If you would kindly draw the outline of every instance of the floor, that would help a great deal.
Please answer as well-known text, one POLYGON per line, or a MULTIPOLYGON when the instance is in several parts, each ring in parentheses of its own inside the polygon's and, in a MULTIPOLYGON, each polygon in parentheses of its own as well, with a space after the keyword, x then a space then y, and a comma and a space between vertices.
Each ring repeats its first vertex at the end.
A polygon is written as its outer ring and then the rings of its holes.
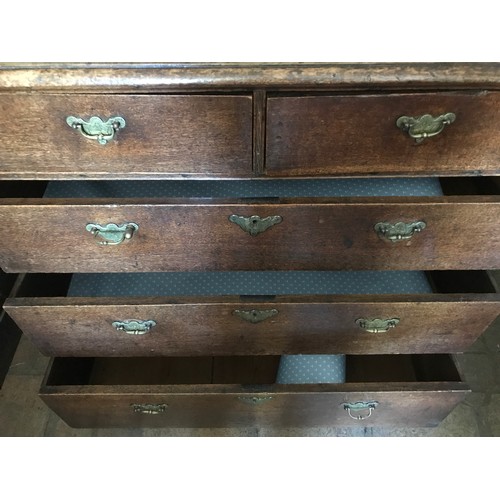
MULTIPOLYGON (((71 429, 39 400, 37 393, 49 360, 41 355, 26 337, 22 338, 0 393, 0 436, 142 436, 146 437, 165 436, 315 436, 323 437, 332 436, 397 436, 401 437, 418 436, 500 436, 500 316, 473 345, 467 352, 455 355, 456 362, 463 379, 468 383, 472 391, 463 403, 459 404, 439 426, 434 428, 334 428, 279 429, 273 428, 209 429, 71 429)), ((500 284, 500 271, 496 271, 494 276, 500 284)))

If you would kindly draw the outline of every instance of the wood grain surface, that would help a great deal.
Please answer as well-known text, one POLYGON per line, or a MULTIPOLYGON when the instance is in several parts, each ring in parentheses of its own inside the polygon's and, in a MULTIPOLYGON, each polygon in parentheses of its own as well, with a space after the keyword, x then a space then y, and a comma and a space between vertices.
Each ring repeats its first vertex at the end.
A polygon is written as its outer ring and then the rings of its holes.
POLYGON ((500 174, 500 92, 456 93, 436 93, 337 96, 272 97, 267 100, 266 174, 272 176, 361 175, 429 175, 500 174), (428 138, 419 144, 396 126, 397 119, 402 116, 418 117, 429 113, 435 117, 452 111, 456 116, 455 122, 448 124, 439 135, 428 138))
POLYGON ((274 90, 281 89, 295 90, 344 89, 348 88, 369 89, 377 88, 392 89, 412 89, 419 88, 442 89, 465 88, 500 89, 500 64, 494 62, 468 63, 324 63, 174 63, 168 64, 148 63, 70 63, 1 63, 0 68, 0 90, 5 91, 23 91, 132 92, 154 92, 216 90, 237 90, 253 88, 274 90))
POLYGON ((5 272, 100 272, 258 270, 329 270, 370 269, 374 270, 495 269, 500 267, 500 234, 497 229, 500 218, 500 202, 498 196, 451 196, 431 198, 372 198, 282 199, 274 203, 249 203, 244 201, 196 200, 120 200, 116 203, 98 199, 86 200, 25 200, 5 199, 0 205, 0 238, 2 242, 0 265, 5 272), (130 241, 116 246, 102 246, 85 228, 88 223, 106 224, 111 222, 121 224, 132 222, 139 225, 139 229, 130 241), (373 228, 379 222, 396 223, 423 221, 427 227, 409 239, 394 243, 381 239, 373 228), (282 222, 253 237, 228 219, 233 214, 248 217, 257 215, 263 218, 278 215, 282 217, 282 222))
POLYGON ((213 355, 324 354, 431 353, 464 351, 500 313, 500 294, 472 294, 436 295, 423 294, 419 295, 305 296, 278 296, 272 300, 263 301, 241 300, 237 297, 208 298, 192 297, 96 298, 15 298, 6 300, 5 309, 43 354, 50 356, 202 356, 213 355), (157 323, 147 334, 135 335, 116 330, 111 323, 133 319, 153 320, 157 323), (385 332, 374 333, 362 330, 355 322, 360 318, 400 319, 398 325, 385 332), (235 314, 236 310, 251 311, 277 309, 277 314, 259 323, 251 324, 235 314))
POLYGON ((0 94, 0 112, 3 118, 0 130, 0 179, 30 179, 99 178, 103 179, 169 176, 180 177, 187 175, 197 177, 252 176, 252 96, 225 96, 117 95, 78 95, 0 94), (87 120, 94 115, 105 121, 112 117, 120 116, 126 120, 126 126, 118 131, 114 139, 105 145, 84 137, 65 122, 69 115, 87 120))
MULTIPOLYGON (((269 425, 279 427, 351 426, 385 426, 408 427, 437 425, 468 393, 467 386, 440 369, 441 359, 430 360, 430 364, 435 366, 435 376, 424 382, 412 368, 415 363, 412 357, 396 357, 397 370, 390 371, 391 357, 370 364, 373 370, 378 370, 382 381, 377 382, 377 374, 366 371, 367 381, 332 384, 279 385, 270 383, 247 386, 233 383, 216 383, 161 385, 156 384, 122 385, 116 383, 117 371, 113 370, 112 385, 106 385, 107 380, 102 377, 97 385, 78 384, 64 385, 65 378, 70 381, 72 376, 56 366, 61 362, 66 364, 66 370, 77 367, 79 363, 68 363, 69 358, 55 358, 52 371, 58 371, 58 377, 48 376, 40 391, 42 400, 72 427, 229 427, 269 425), (378 401, 378 406, 369 419, 359 421, 351 419, 344 408, 345 402, 378 401), (133 412, 133 404, 167 404, 164 413, 150 415, 133 412), (263 398, 256 404, 251 402, 253 398, 263 398), (383 371, 393 375, 387 378, 383 371)), ((205 358, 198 361, 192 357, 190 364, 192 371, 196 371, 207 363, 205 358)), ((247 371, 256 372, 255 363, 246 363, 247 371)), ((265 360, 262 367, 263 372, 269 372, 269 363, 265 360)), ((347 364, 356 364, 356 357, 347 357, 347 364)), ((130 371, 128 360, 122 359, 126 372, 130 371)), ((225 362, 238 365, 238 356, 225 362)), ((139 362, 135 368, 136 373, 141 371, 139 362)), ((104 357, 99 363, 108 363, 104 357)), ((170 363, 166 357, 162 363, 170 363)))

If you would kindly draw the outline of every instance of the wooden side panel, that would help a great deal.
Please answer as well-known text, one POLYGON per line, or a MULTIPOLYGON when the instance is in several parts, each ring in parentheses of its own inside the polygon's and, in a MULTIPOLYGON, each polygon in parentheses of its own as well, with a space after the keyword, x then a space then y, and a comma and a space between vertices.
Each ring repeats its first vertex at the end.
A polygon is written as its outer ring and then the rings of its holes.
POLYGON ((404 269, 408 270, 459 269, 500 269, 500 234, 497 228, 500 217, 500 202, 497 196, 472 197, 420 198, 416 200, 383 198, 356 200, 333 199, 314 201, 304 200, 257 204, 242 203, 207 204, 194 201, 163 203, 159 201, 139 204, 125 201, 115 204, 84 200, 77 203, 60 200, 54 202, 7 200, 0 206, 0 242, 0 265, 6 272, 127 272, 205 270, 297 270, 404 269), (110 222, 121 224, 132 222, 138 224, 140 228, 130 241, 116 246, 102 246, 85 228, 88 223, 106 224, 110 222), (427 227, 410 239, 392 242, 381 239, 373 228, 379 222, 394 223, 424 221, 427 227), (253 237, 228 219, 233 215, 248 217, 255 215, 265 218, 278 215, 283 221, 253 237))
POLYGON ((264 386, 261 391, 249 392, 240 386, 213 386, 209 388, 186 386, 182 388, 170 386, 111 386, 42 387, 41 399, 71 427, 205 427, 209 428, 251 426, 298 427, 333 426, 383 426, 406 427, 435 426, 466 396, 467 390, 462 383, 430 382, 424 383, 390 384, 346 384, 315 386, 264 386), (375 401, 379 404, 370 417, 364 420, 351 419, 343 405, 359 401, 375 401), (134 412, 133 404, 155 404, 166 405, 164 413, 153 415, 134 412), (261 398, 258 403, 252 402, 254 397, 261 398))
POLYGON ((358 175, 427 175, 500 174, 500 92, 480 92, 476 93, 448 93, 336 96, 278 97, 268 99, 267 123, 266 172, 270 176, 358 175), (447 126, 439 135, 429 138, 418 144, 395 125, 400 116, 418 117, 427 114, 438 116, 452 111, 456 116, 455 122, 447 126))
POLYGON ((76 95, 4 94, 0 96, 0 112, 2 119, 0 130, 0 179, 88 179, 132 178, 236 176, 252 176, 252 100, 250 96, 196 96, 136 95, 76 95), (112 117, 120 116, 126 120, 126 127, 117 132, 115 139, 104 145, 84 137, 65 122, 69 115, 87 120, 94 115, 106 121, 112 117))
POLYGON ((329 353, 348 354, 457 352, 465 350, 500 313, 500 294, 485 295, 428 296, 298 297, 278 297, 271 302, 240 302, 236 299, 173 299, 168 297, 153 299, 9 299, 5 306, 7 312, 45 355, 54 356, 158 356, 173 355, 188 356, 264 354, 308 354, 329 353), (153 320, 157 323, 147 334, 135 335, 116 330, 111 323, 130 319, 153 320), (375 333, 362 330, 355 322, 361 318, 399 319, 399 323, 388 331, 375 333), (252 324, 235 315, 235 311, 269 310, 278 310, 277 314, 259 323, 252 324))

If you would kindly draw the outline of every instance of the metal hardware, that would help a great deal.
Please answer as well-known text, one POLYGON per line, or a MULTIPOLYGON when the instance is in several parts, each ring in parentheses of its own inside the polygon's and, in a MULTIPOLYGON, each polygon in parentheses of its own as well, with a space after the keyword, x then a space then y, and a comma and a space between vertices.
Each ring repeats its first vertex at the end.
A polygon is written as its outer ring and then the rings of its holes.
POLYGON ((101 245, 117 245, 131 239, 139 227, 136 223, 127 223, 120 225, 112 223, 102 226, 100 224, 88 223, 85 229, 95 236, 103 239, 103 241, 97 241, 101 245))
POLYGON ((112 326, 116 328, 117 331, 123 331, 129 334, 134 335, 143 335, 149 332, 157 323, 153 320, 145 320, 147 321, 139 320, 128 320, 124 321, 116 321, 112 322, 112 326))
POLYGON ((265 231, 271 227, 282 222, 282 216, 270 216, 265 218, 255 215, 248 217, 241 216, 237 215, 231 215, 228 220, 238 225, 242 229, 247 232, 252 236, 255 236, 265 231))
POLYGON ((261 322, 269 318, 277 315, 279 311, 277 309, 261 310, 251 309, 253 310, 234 310, 233 314, 253 324, 261 322))
POLYGON ((239 396, 238 398, 239 400, 248 404, 257 405, 264 403, 273 399, 273 397, 271 396, 239 396))
POLYGON ((145 404, 131 404, 134 413, 140 413, 144 414, 155 415, 160 414, 165 412, 168 406, 167 404, 155 404, 147 403, 145 404))
POLYGON ((382 238, 394 242, 410 239, 414 234, 420 232, 426 228, 426 223, 422 221, 418 221, 416 222, 406 223, 402 222, 398 222, 394 224, 383 222, 376 223, 373 230, 382 238))
POLYGON ((377 401, 361 401, 353 403, 343 403, 344 410, 348 411, 348 415, 352 418, 356 420, 364 420, 369 418, 372 414, 373 410, 375 410, 379 404, 377 401), (365 412, 368 411, 368 414, 364 413, 364 414, 353 415, 352 412, 365 412))
POLYGON ((355 322, 359 327, 367 332, 374 333, 383 333, 387 332, 391 328, 395 328, 400 321, 400 318, 381 319, 377 318, 373 319, 360 318, 355 320, 355 322))
POLYGON ((453 123, 457 116, 453 113, 447 113, 437 117, 427 114, 417 117, 400 116, 396 122, 397 127, 405 132, 418 143, 421 143, 424 139, 435 136, 442 132, 446 125, 453 123))
POLYGON ((66 119, 67 124, 71 127, 80 131, 83 136, 89 139, 96 140, 100 145, 105 145, 115 137, 116 131, 125 128, 126 124, 125 120, 119 116, 110 118, 105 122, 100 118, 96 116, 93 116, 87 121, 77 117, 69 116, 66 119))

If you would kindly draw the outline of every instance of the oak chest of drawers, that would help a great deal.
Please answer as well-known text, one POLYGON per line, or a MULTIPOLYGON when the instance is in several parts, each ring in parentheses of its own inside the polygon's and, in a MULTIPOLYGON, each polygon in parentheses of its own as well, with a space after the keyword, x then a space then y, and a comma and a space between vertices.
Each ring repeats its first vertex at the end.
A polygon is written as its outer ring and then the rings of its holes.
POLYGON ((0 202, 0 267, 7 273, 24 273, 42 284, 34 295, 8 298, 3 307, 17 324, 52 361, 40 392, 42 399, 68 423, 77 427, 234 426, 437 425, 468 392, 448 354, 465 350, 500 313, 500 296, 484 277, 489 269, 500 268, 500 199, 496 177, 500 174, 500 66, 496 64, 424 65, 278 65, 152 65, 26 65, 0 67, 0 177, 4 195, 0 202), (346 375, 337 382, 280 383, 283 359, 314 361, 322 356, 341 358, 346 375), (39 197, 25 195, 34 185, 46 193, 39 197))

